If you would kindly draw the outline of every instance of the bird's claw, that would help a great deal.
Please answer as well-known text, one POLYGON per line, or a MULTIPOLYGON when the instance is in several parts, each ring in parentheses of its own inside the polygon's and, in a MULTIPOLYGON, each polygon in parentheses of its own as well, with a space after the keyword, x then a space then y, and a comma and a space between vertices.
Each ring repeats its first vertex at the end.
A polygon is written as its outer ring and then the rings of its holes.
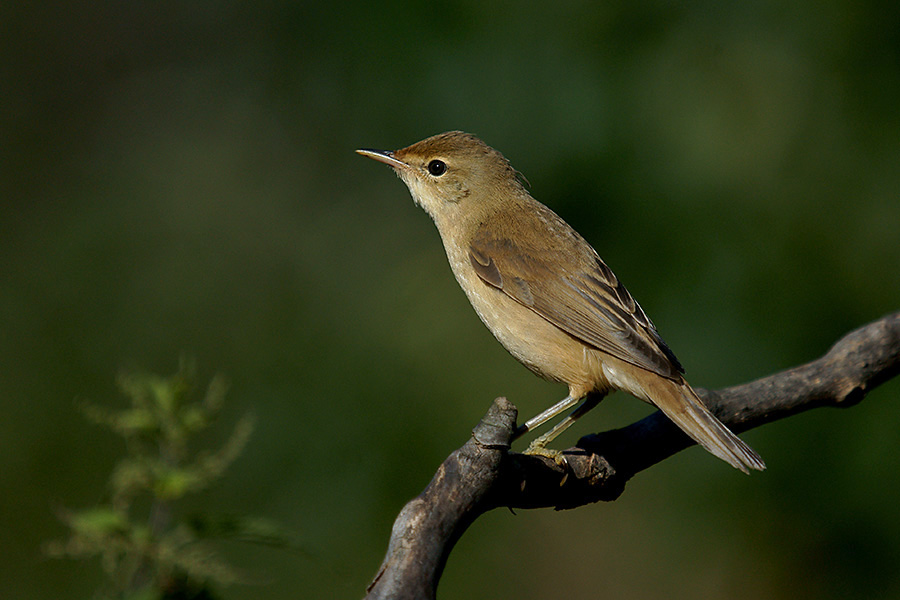
POLYGON ((540 440, 536 440, 525 450, 524 454, 548 458, 555 462, 559 466, 564 469, 568 469, 568 462, 562 451, 548 448, 538 443, 540 440))

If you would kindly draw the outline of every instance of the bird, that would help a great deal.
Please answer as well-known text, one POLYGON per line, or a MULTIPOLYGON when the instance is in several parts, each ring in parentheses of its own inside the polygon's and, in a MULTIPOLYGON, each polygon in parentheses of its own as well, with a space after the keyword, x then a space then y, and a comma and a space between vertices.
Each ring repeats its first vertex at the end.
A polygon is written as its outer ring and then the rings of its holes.
POLYGON ((710 412, 684 377, 684 368, 644 311, 591 245, 558 215, 530 195, 519 174, 502 154, 472 134, 450 130, 394 151, 359 148, 357 153, 390 166, 407 186, 415 203, 431 217, 440 235, 453 274, 482 322, 507 351, 537 376, 569 386, 567 397, 518 427, 516 438, 579 405, 545 434, 535 439, 525 452, 564 462, 560 453, 546 446, 612 391, 621 390, 658 408, 694 441, 714 455, 745 473, 766 468, 759 455, 724 425, 710 412))

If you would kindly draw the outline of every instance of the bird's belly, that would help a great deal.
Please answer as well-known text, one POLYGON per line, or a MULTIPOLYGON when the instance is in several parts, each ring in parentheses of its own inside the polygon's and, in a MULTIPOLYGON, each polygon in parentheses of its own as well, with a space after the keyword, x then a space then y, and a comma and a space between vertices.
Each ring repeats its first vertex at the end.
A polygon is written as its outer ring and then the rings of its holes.
POLYGON ((499 342, 518 360, 536 374, 548 380, 565 383, 581 395, 593 390, 606 390, 608 384, 602 370, 597 351, 587 346, 496 288, 490 287, 479 280, 470 289, 463 286, 472 305, 479 317, 499 342))

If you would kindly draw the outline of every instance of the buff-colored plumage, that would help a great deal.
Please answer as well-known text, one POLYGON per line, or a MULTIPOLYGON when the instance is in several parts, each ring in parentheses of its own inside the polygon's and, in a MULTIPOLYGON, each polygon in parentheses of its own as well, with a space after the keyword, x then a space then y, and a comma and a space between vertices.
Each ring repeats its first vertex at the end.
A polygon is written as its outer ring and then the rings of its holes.
MULTIPOLYGON (((762 459, 709 412, 682 376, 682 367, 641 308, 589 244, 550 209, 532 198, 521 184, 517 173, 500 153, 468 133, 447 132, 394 152, 359 150, 363 154, 392 166, 409 188, 416 202, 432 217, 440 233, 453 273, 482 321, 508 351, 537 375, 569 385, 569 398, 528 423, 536 426, 591 394, 590 408, 599 396, 617 388, 657 406, 686 433, 706 449, 742 471, 765 468, 762 459)), ((575 419, 569 418, 531 448, 537 451, 575 419)))

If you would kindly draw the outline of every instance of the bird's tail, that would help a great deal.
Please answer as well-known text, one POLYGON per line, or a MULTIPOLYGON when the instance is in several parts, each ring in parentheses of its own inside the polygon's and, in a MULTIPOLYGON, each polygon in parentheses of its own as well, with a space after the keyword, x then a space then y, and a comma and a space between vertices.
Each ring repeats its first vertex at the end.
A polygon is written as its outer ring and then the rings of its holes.
POLYGON ((766 465, 759 455, 717 419, 704 405, 690 385, 685 382, 680 383, 660 378, 652 395, 653 403, 682 430, 706 450, 745 473, 749 473, 749 469, 764 470, 766 465))

